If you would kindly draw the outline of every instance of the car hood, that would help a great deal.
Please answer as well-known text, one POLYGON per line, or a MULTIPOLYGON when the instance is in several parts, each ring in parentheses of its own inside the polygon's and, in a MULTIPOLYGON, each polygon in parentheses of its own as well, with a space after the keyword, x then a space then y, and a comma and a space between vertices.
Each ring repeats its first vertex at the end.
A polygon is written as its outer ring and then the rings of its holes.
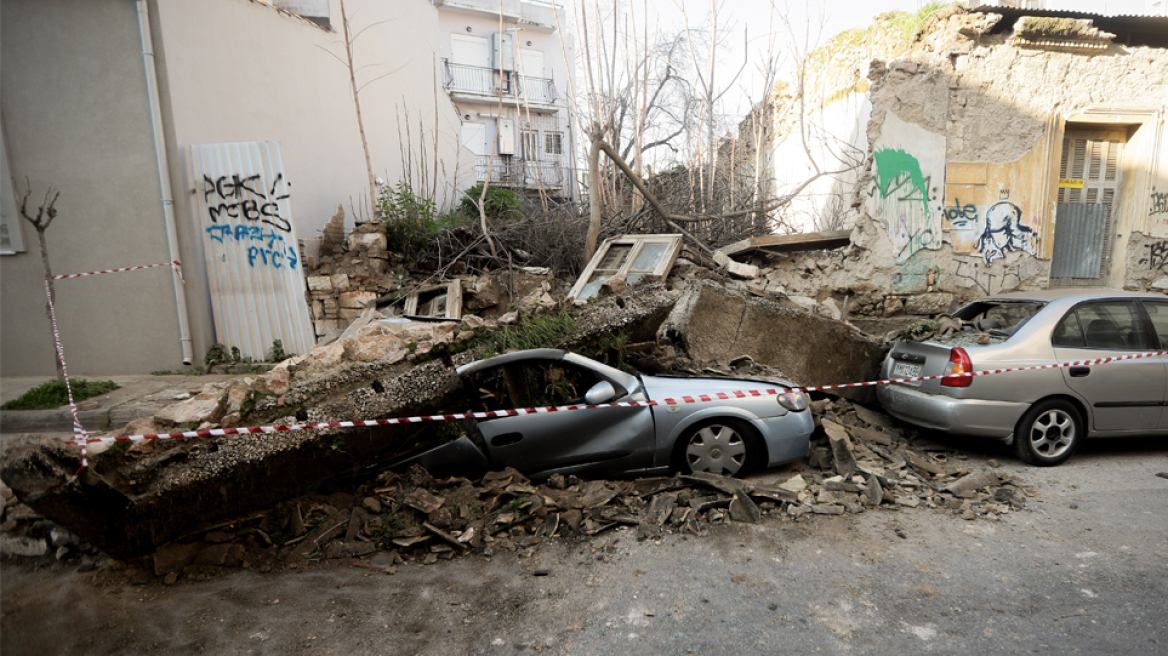
POLYGON ((780 378, 764 379, 690 377, 642 376, 641 381, 650 399, 662 398, 662 394, 672 394, 681 393, 694 394, 756 389, 774 389, 780 387, 792 388, 796 386, 791 382, 780 378))

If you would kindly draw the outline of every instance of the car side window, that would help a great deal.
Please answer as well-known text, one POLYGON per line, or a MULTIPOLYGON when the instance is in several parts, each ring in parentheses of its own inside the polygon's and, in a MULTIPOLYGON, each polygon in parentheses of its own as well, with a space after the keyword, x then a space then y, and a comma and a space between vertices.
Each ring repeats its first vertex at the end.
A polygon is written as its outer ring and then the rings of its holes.
POLYGON ((558 361, 554 362, 533 362, 524 369, 533 403, 537 406, 556 406, 582 403, 585 393, 594 385, 603 379, 591 371, 567 362, 558 361))
POLYGON ((469 394, 473 400, 472 405, 477 411, 498 411, 518 407, 514 376, 509 377, 503 366, 499 366, 471 374, 464 375, 464 388, 469 394))
POLYGON ((1152 301, 1143 301, 1143 306, 1150 318, 1155 332, 1158 335, 1161 348, 1168 344, 1168 302, 1152 301))
POLYGON ((1108 302, 1090 303, 1079 306, 1075 311, 1083 330, 1086 348, 1106 350, 1138 350, 1150 348, 1150 337, 1145 330, 1142 319, 1133 301, 1110 301, 1108 302))
POLYGON ((1059 348, 1083 348, 1085 344, 1083 333, 1076 311, 1072 309, 1059 323, 1052 334, 1052 346, 1059 348))

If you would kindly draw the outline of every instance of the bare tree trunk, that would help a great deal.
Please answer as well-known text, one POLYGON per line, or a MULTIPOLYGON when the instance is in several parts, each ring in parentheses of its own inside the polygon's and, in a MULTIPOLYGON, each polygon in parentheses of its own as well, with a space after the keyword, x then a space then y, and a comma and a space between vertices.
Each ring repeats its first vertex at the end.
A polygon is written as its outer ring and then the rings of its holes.
POLYGON ((53 329, 54 323, 52 307, 55 300, 55 290, 48 252, 46 237, 47 229, 57 214, 55 204, 60 192, 55 193, 51 185, 46 192, 45 198, 34 217, 27 212, 27 201, 31 193, 31 186, 27 189, 22 199, 20 210, 21 215, 31 224, 37 232, 42 262, 44 267, 48 291, 48 297, 46 301, 46 313, 49 323, 58 380, 63 382, 65 378, 63 366, 56 347, 57 337, 53 329))
POLYGON ((590 215, 589 228, 587 233, 584 256, 585 263, 591 260, 596 251, 597 244, 601 223, 601 211, 599 194, 600 168, 600 152, 602 143, 599 126, 593 125, 591 144, 589 155, 589 207, 590 215))
POLYGON ((340 7, 342 19, 347 65, 349 71, 352 93, 356 111, 356 115, 367 169, 368 181, 370 192, 370 202, 373 216, 377 218, 379 214, 377 203, 377 187, 372 167, 369 147, 363 122, 358 90, 356 83, 353 50, 353 41, 350 35, 350 27, 345 8, 345 0, 340 0, 340 7))

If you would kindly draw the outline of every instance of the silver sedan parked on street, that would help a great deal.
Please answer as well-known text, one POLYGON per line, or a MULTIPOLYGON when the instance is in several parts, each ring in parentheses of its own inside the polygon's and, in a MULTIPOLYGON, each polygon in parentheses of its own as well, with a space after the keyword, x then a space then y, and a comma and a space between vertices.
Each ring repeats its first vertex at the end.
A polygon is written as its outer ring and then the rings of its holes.
POLYGON ((409 460, 432 469, 458 461, 461 469, 512 467, 533 478, 573 473, 601 476, 643 476, 678 471, 706 471, 730 476, 797 460, 806 455, 814 426, 807 397, 790 382, 713 378, 683 378, 633 375, 582 356, 559 349, 536 349, 504 354, 458 367, 470 410, 478 412, 522 408, 675 399, 719 392, 782 389, 781 393, 695 403, 586 409, 465 420, 465 436, 409 460))
POLYGON ((902 341, 894 344, 882 368, 881 379, 945 375, 941 379, 880 385, 877 395, 888 413, 912 424, 956 434, 990 437, 1012 443, 1018 456, 1029 464, 1048 466, 1060 464, 1072 455, 1085 437, 1168 433, 1168 363, 1160 356, 1101 364, 1069 366, 971 377, 955 375, 963 372, 1016 368, 1098 359, 1168 349, 1168 298, 1162 295, 1080 288, 1003 294, 974 301, 952 315, 964 326, 959 333, 922 342, 902 341))

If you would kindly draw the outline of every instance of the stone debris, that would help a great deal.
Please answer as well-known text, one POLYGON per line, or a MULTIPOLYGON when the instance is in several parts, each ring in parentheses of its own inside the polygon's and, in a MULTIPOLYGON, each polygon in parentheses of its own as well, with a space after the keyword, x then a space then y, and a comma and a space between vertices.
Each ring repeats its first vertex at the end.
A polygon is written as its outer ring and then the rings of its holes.
MULTIPOLYGON (((184 580, 200 580, 227 567, 264 571, 306 567, 332 559, 391 575, 404 563, 429 565, 466 554, 494 555, 506 551, 528 558, 541 543, 558 538, 595 536, 610 531, 632 531, 638 541, 663 539, 671 534, 705 535, 713 526, 735 523, 830 521, 834 517, 874 510, 947 512, 967 520, 994 519, 1023 508, 1038 493, 1011 476, 972 470, 947 457, 944 448, 920 439, 914 430, 845 399, 822 399, 812 405, 823 431, 813 437, 812 454, 821 453, 821 464, 797 463, 786 473, 767 481, 743 480, 705 473, 622 481, 590 480, 556 474, 537 484, 511 468, 472 479, 462 477, 436 478, 416 464, 401 473, 387 472, 333 493, 312 492, 167 544, 148 557, 154 573, 168 585, 184 580)), ((56 558, 92 570, 98 552, 22 504, 9 502, 4 509, 5 531, 0 548, 7 557, 56 558), (30 533, 47 535, 45 539, 25 537, 30 533)))
MULTIPOLYGON (((702 534, 709 525, 730 522, 807 521, 814 515, 842 515, 873 509, 939 509, 968 518, 997 518, 1022 506, 1033 492, 1009 476, 971 471, 892 418, 852 401, 824 398, 811 404, 819 427, 806 462, 796 464, 782 480, 764 484, 703 474, 637 481, 587 481, 559 474, 536 486, 514 471, 489 473, 480 479, 434 479, 424 470, 386 477, 340 494, 304 493, 357 467, 384 462, 429 440, 414 427, 398 426, 391 432, 324 430, 141 443, 95 460, 81 481, 30 503, 81 536, 68 545, 51 545, 65 560, 97 553, 83 539, 120 559, 155 553, 155 570, 162 576, 227 562, 258 569, 390 552, 389 569, 403 561, 435 562, 459 554, 526 550, 549 538, 630 529, 646 540, 674 533, 702 534), (201 534, 198 548, 167 552, 201 534), (245 550, 220 548, 198 558, 210 545, 237 545, 245 550), (189 505, 190 512, 175 512, 172 498, 189 505)), ((367 303, 311 352, 287 360, 269 372, 172 394, 173 406, 121 429, 121 434, 161 432, 179 426, 213 427, 377 418, 435 412, 459 386, 451 368, 483 356, 471 339, 561 306, 563 292, 545 270, 462 279, 465 314, 460 322, 415 322, 386 316, 375 301, 367 303)), ((621 353, 634 368, 650 373, 793 379, 804 385, 872 379, 882 357, 881 343, 835 317, 855 309, 872 314, 870 296, 847 302, 807 297, 806 311, 774 285, 776 269, 764 271, 754 287, 682 257, 669 281, 644 281, 574 310, 575 334, 558 346, 575 349, 619 334, 629 339, 621 353)), ((59 444, 25 445, 3 465, 4 478, 26 496, 66 480, 77 468, 77 453, 59 444)), ((308 279, 316 301, 354 299, 360 276, 336 270, 308 279)), ((5 496, 4 531, 56 525, 5 496)), ((806 257, 806 272, 836 268, 835 259, 806 257)), ((359 251, 377 240, 361 236, 348 244, 359 251)), ((953 300, 937 297, 936 308, 953 300)))

